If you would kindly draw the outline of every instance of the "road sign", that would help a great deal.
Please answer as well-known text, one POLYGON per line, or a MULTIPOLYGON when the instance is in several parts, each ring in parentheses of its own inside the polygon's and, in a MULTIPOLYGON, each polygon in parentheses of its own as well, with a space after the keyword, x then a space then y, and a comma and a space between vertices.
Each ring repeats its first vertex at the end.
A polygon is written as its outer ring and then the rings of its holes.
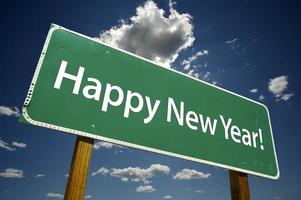
POLYGON ((179 72, 165 68, 143 58, 102 43, 96 39, 79 34, 53 24, 49 32, 23 108, 21 121, 25 121, 31 124, 127 146, 207 164, 274 179, 279 178, 279 172, 269 115, 267 108, 262 104, 221 88, 193 78, 179 72))

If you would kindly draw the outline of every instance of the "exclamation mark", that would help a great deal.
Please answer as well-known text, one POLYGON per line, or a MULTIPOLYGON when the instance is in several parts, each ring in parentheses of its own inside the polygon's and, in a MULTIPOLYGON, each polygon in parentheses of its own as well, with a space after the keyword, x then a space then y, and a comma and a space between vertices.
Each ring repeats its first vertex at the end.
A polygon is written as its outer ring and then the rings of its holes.
POLYGON ((263 139, 261 129, 259 129, 259 138, 261 145, 260 146, 261 150, 264 150, 263 141, 263 139))

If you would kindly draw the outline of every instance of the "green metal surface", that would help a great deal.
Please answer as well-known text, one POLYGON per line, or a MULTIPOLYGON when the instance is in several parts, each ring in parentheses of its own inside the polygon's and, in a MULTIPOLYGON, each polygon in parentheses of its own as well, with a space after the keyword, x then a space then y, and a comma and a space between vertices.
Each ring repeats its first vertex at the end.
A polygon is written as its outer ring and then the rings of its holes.
MULTIPOLYGON (((274 179, 278 178, 279 172, 271 128, 267 109, 263 105, 216 87, 188 77, 184 75, 159 66, 151 62, 97 42, 92 39, 53 25, 48 36, 48 41, 44 48, 33 82, 34 89, 32 95, 29 91, 28 101, 23 110, 23 116, 29 123, 81 135, 88 133, 88 136, 142 149, 235 170, 274 179), (77 75, 80 66, 85 69, 78 95, 73 93, 74 81, 63 78, 59 89, 54 87, 62 61, 67 61, 66 73, 77 75), (120 87, 124 94, 124 99, 119 106, 108 106, 106 113, 102 109, 105 91, 108 83, 120 87), (129 90, 140 94, 143 98, 143 106, 140 112, 129 112, 128 118, 124 116, 127 93, 129 90), (88 77, 101 81, 101 91, 99 100, 89 99, 83 95, 83 88, 88 85, 96 86, 94 82, 88 81, 88 77), (184 102, 184 126, 179 125, 174 111, 169 110, 171 114, 171 121, 167 120, 169 97, 173 100, 176 107, 180 112, 180 102, 184 102), (143 123, 148 114, 146 99, 147 95, 150 99, 152 107, 157 99, 161 103, 150 123, 143 123), (209 132, 202 131, 199 113, 205 119, 216 120, 216 128, 213 135, 209 132), (189 110, 196 113, 198 117, 197 122, 189 121, 197 130, 190 129, 186 122, 186 115, 189 110), (232 119, 227 140, 221 117, 226 121, 230 118, 232 119), (241 135, 234 133, 232 138, 230 128, 235 125, 240 129, 241 135), (262 140, 255 136, 256 146, 253 142, 253 132, 258 133, 260 128, 262 135, 262 140), (241 138, 245 133, 242 129, 249 130, 251 139, 245 136, 245 145, 241 138)), ((131 102, 133 108, 140 103, 137 98, 133 98, 131 102)), ((111 93, 112 102, 118 98, 117 91, 111 93)), ((237 132, 237 129, 233 128, 232 132, 237 132)), ((94 94, 92 89, 89 94, 94 94)))

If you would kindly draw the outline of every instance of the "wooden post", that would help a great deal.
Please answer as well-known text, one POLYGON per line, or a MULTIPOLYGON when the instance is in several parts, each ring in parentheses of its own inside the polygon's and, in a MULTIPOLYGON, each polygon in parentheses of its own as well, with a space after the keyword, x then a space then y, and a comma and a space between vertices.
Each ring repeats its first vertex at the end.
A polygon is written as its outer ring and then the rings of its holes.
POLYGON ((88 173, 90 163, 94 140, 93 139, 81 136, 77 136, 76 143, 74 149, 72 161, 69 173, 68 181, 67 184, 64 197, 65 200, 83 200, 85 192, 86 184, 88 173))
POLYGON ((231 197, 232 200, 250 200, 250 195, 249 191, 248 178, 247 174, 235 171, 229 170, 230 183, 231 197))

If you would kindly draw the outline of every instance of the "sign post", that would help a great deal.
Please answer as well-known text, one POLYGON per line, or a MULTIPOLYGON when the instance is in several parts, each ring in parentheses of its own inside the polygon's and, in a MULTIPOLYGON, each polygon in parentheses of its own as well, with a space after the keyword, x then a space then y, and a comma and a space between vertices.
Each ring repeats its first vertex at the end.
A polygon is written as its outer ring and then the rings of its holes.
POLYGON ((94 140, 90 138, 81 136, 77 136, 77 137, 74 149, 72 161, 69 173, 68 180, 65 192, 64 199, 67 200, 80 200, 84 199, 85 190, 89 168, 91 158, 93 147, 93 142, 94 140))
POLYGON ((248 175, 245 173, 229 170, 230 185, 231 199, 234 200, 250 200, 249 186, 248 183, 248 175))

